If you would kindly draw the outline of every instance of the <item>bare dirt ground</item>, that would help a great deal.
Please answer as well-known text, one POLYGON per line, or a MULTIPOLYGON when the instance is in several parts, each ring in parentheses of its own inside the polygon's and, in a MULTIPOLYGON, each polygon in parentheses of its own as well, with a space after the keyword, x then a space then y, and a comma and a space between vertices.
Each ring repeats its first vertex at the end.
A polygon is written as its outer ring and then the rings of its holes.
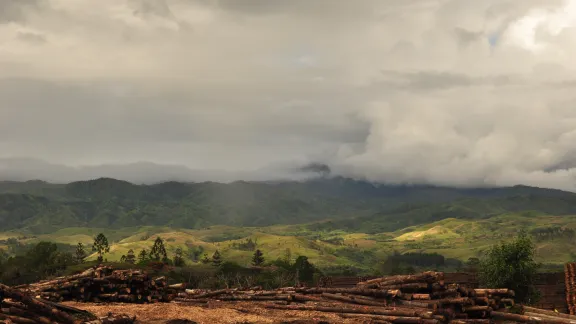
POLYGON ((117 314, 126 314, 136 317, 139 323, 162 323, 169 320, 180 319, 191 320, 201 324, 278 323, 300 320, 313 320, 320 323, 324 321, 331 323, 362 323, 363 321, 343 318, 335 314, 319 312, 274 310, 264 308, 262 304, 251 302, 219 302, 215 301, 206 306, 169 303, 147 304, 127 304, 117 303, 103 304, 68 302, 63 304, 90 311, 98 316, 104 316, 111 312, 117 314))

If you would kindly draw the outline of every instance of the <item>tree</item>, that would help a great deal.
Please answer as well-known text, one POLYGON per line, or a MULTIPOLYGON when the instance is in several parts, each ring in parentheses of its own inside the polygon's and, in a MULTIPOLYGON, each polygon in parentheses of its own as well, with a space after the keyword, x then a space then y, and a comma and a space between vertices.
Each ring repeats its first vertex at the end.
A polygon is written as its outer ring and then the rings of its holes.
POLYGON ((92 245, 92 250, 97 252, 98 254, 98 261, 101 262, 103 261, 103 256, 104 254, 109 252, 110 250, 109 244, 107 239, 105 235, 103 233, 99 233, 94 240, 93 247, 92 245))
POLYGON ((84 247, 82 243, 80 242, 79 242, 76 247, 75 254, 75 258, 77 263, 83 263, 87 255, 84 247))
POLYGON ((292 262, 292 253, 290 248, 286 248, 284 252, 283 258, 284 260, 287 264, 291 264, 292 262))
POLYGON ((222 259, 220 254, 218 250, 216 250, 213 255, 212 258, 212 263, 213 265, 218 267, 219 266, 222 264, 222 259))
POLYGON ((121 264, 122 263, 126 262, 126 255, 122 255, 120 259, 121 264))
POLYGON ((148 253, 146 249, 142 249, 139 253, 138 258, 138 262, 140 263, 144 263, 147 259, 148 261, 148 253))
POLYGON ((174 265, 178 267, 181 267, 185 265, 184 259, 183 256, 183 252, 181 248, 179 246, 177 249, 176 247, 174 258, 174 265))
POLYGON ((150 259, 157 261, 163 261, 163 262, 167 261, 167 253, 165 248, 164 243, 161 237, 157 237, 153 246, 150 252, 150 259))
POLYGON ((316 271, 315 267, 309 262, 307 257, 305 256, 299 256, 296 260, 294 264, 294 269, 298 274, 298 280, 306 282, 312 282, 314 274, 316 271))
POLYGON ((252 265, 256 266, 260 266, 264 263, 264 259, 265 260, 262 252, 260 251, 262 250, 257 249, 254 253, 253 257, 252 258, 252 265))
POLYGON ((132 264, 134 264, 136 260, 135 254, 133 250, 131 248, 127 253, 125 257, 125 262, 132 264))
POLYGON ((539 297, 538 291, 534 285, 536 273, 542 265, 534 261, 535 251, 535 247, 531 239, 525 231, 521 231, 514 241, 497 244, 490 248, 485 256, 481 261, 479 267, 479 278, 482 285, 488 288, 506 287, 515 291, 517 301, 527 303, 533 303, 537 301, 539 297))

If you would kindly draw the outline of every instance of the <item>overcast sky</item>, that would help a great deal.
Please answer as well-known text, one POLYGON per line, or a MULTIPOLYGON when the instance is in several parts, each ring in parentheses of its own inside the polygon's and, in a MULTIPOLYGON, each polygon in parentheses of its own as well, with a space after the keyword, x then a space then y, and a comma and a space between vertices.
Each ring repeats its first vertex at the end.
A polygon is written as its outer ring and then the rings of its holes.
POLYGON ((87 0, 0 0, 0 157, 31 157, 69 166, 147 162, 182 165, 194 170, 221 169, 250 178, 245 171, 286 163, 324 162, 337 174, 388 182, 412 182, 470 186, 525 184, 576 190, 576 0, 87 0))

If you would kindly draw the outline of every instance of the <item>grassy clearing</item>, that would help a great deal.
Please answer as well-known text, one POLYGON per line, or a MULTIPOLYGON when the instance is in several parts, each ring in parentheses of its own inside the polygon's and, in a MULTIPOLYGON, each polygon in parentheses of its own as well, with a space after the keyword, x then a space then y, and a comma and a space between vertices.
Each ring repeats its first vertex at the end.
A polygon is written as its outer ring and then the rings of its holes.
MULTIPOLYGON (((355 232, 348 233, 341 230, 316 232, 307 230, 305 225, 290 225, 263 227, 247 227, 213 226, 198 230, 182 229, 166 227, 148 227, 126 228, 116 230, 92 228, 67 228, 51 233, 23 240, 23 243, 34 243, 45 240, 65 244, 74 245, 80 242, 86 245, 91 245, 94 236, 101 232, 105 233, 111 243, 111 250, 106 259, 111 261, 118 260, 131 249, 137 253, 144 248, 149 249, 158 236, 162 237, 171 256, 179 246, 184 252, 185 259, 191 261, 193 249, 200 247, 210 256, 218 249, 225 259, 244 264, 249 264, 253 252, 244 250, 236 246, 250 239, 257 243, 257 248, 263 251, 267 260, 273 260, 284 256, 288 248, 293 258, 304 255, 319 266, 352 265, 367 268, 384 260, 386 256, 395 251, 402 253, 409 252, 435 252, 450 258, 456 258, 464 261, 471 257, 478 257, 494 243, 511 238, 521 229, 529 231, 549 227, 558 227, 576 229, 576 216, 552 216, 522 213, 520 214, 507 214, 480 220, 472 220, 451 218, 419 226, 408 227, 397 231, 372 234, 355 232), (366 256, 374 264, 367 264, 362 261, 362 254, 366 256)), ((538 259, 543 262, 559 264, 573 259, 575 255, 573 248, 574 238, 552 237, 548 239, 536 241, 538 259)), ((17 237, 19 233, 8 232, 0 234, 0 239, 17 237)), ((89 259, 94 259, 96 255, 91 255, 89 259)))

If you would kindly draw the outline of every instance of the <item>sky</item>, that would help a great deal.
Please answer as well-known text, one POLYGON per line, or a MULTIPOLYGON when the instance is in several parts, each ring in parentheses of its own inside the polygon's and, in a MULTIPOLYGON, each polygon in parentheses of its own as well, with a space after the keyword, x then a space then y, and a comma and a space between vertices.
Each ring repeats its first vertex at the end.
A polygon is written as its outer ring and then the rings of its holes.
POLYGON ((0 175, 6 179, 39 178, 64 181, 83 177, 119 175, 130 166, 148 166, 133 172, 130 179, 214 177, 217 181, 285 177, 294 166, 315 162, 329 166, 333 174, 386 183, 420 183, 457 186, 501 186, 522 184, 576 191, 576 16, 576 0, 101 0, 0 0, 0 175))

